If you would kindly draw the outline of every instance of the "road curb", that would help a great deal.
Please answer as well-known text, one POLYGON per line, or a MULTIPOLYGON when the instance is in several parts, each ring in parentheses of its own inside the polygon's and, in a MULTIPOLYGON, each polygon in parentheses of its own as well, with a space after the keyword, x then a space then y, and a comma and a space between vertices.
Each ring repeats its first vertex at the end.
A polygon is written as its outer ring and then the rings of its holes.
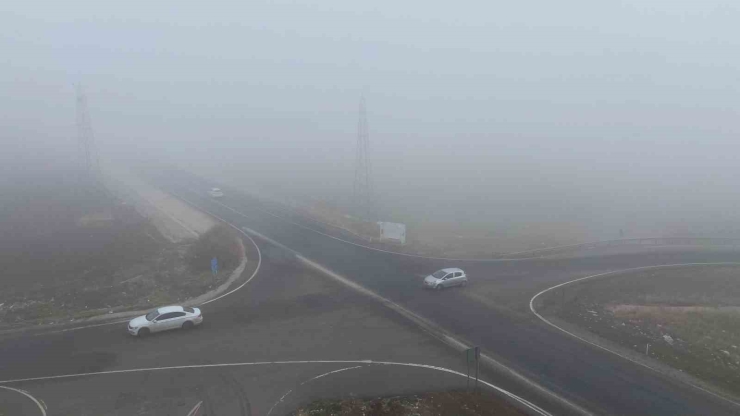
POLYGON ((578 329, 578 331, 570 331, 555 324, 537 311, 536 304, 541 305, 538 301, 539 297, 555 289, 577 284, 589 280, 616 276, 649 270, 662 269, 694 267, 727 266, 738 266, 740 263, 734 262, 718 262, 716 263, 689 263, 646 266, 606 272, 574 279, 551 287, 541 291, 532 297, 530 301, 530 310, 540 320, 553 328, 592 346, 617 356, 656 373, 689 386, 739 407, 740 403, 737 398, 722 391, 715 391, 710 384, 692 376, 692 381, 677 376, 673 373, 675 369, 659 362, 650 362, 642 359, 642 357, 631 356, 622 351, 610 348, 612 344, 603 341, 598 337, 586 336, 577 325, 569 325, 570 329, 578 329))
MULTIPOLYGON (((72 326, 77 327, 100 326, 124 322, 130 318, 145 314, 152 309, 143 309, 145 310, 127 311, 97 315, 69 322, 35 325, 25 325, 15 328, 0 330, 0 335, 37 331, 41 333, 49 331, 46 330, 59 330, 66 331, 63 328, 72 326)), ((178 303, 188 306, 198 306, 208 302, 216 298, 223 293, 239 279, 246 268, 248 261, 245 248, 242 239, 237 236, 235 238, 241 248, 242 255, 239 265, 232 272, 227 280, 218 287, 212 290, 193 298, 188 299, 178 303)), ((72 330, 72 328, 66 330, 72 330)))

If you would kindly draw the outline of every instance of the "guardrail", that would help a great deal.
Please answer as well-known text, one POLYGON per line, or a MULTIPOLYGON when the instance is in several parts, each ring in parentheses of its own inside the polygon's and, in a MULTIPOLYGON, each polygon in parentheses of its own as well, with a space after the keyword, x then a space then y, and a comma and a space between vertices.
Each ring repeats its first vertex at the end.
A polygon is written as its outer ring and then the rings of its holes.
POLYGON ((620 239, 598 241, 568 245, 542 248, 505 254, 501 258, 526 258, 557 254, 563 252, 568 252, 605 247, 618 246, 718 246, 726 247, 729 246, 733 247, 740 246, 740 238, 687 237, 646 237, 642 238, 620 239))

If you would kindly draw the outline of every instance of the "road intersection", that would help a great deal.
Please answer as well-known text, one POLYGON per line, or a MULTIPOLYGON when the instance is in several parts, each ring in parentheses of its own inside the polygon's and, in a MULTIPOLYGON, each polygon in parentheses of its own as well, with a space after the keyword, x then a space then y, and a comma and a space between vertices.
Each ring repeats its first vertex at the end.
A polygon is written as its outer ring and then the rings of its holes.
MULTIPOLYGON (((49 414, 130 414, 132 409, 158 415, 156 409, 168 409, 169 414, 184 414, 201 400, 209 414, 283 414, 310 400, 323 397, 380 395, 464 386, 464 379, 452 372, 464 372, 463 358, 420 327, 377 302, 295 262, 292 250, 353 282, 431 322, 455 338, 471 345, 480 345, 485 354, 501 366, 485 369, 483 379, 521 399, 518 403, 536 414, 540 411, 555 414, 696 414, 731 415, 740 412, 739 407, 563 334, 540 321, 529 309, 531 297, 544 289, 581 277, 628 268, 677 263, 731 262, 740 259, 740 254, 733 250, 656 249, 597 253, 585 256, 531 259, 478 261, 424 258, 368 249, 358 242, 336 237, 316 224, 275 214, 266 203, 227 189, 225 198, 215 202, 202 192, 213 185, 192 176, 175 175, 155 178, 158 186, 240 229, 250 229, 280 243, 283 248, 259 242, 263 259, 259 273, 247 286, 203 308, 207 324, 191 333, 171 333, 142 341, 126 336, 124 328, 114 325, 34 336, 19 334, 0 337, 0 385, 26 391, 48 406, 49 414), (462 266, 472 279, 469 288, 435 293, 421 290, 419 276, 445 266, 462 266), (486 302, 476 298, 475 284, 495 289, 496 297, 486 302), (49 378, 89 373, 83 376, 49 378), (38 377, 42 379, 9 382, 38 377)), ((33 403, 18 393, 12 401, 25 409, 33 403)))

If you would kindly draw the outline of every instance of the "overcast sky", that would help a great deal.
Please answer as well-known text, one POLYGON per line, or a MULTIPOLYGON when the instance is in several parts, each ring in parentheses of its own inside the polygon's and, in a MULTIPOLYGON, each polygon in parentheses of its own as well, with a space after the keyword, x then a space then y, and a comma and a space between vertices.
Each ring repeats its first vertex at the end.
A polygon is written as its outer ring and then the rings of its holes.
POLYGON ((740 134, 740 4, 736 1, 593 0, 440 2, 420 1, 262 1, 158 2, 29 1, 0 4, 0 133, 6 161, 20 154, 39 156, 73 153, 76 147, 74 83, 83 83, 89 101, 92 124, 101 154, 119 158, 148 153, 269 187, 338 197, 351 191, 359 97, 366 95, 375 189, 380 206, 397 207, 400 217, 415 215, 461 221, 473 217, 495 222, 517 214, 522 220, 585 221, 593 228, 603 221, 611 227, 643 221, 737 221, 740 134))

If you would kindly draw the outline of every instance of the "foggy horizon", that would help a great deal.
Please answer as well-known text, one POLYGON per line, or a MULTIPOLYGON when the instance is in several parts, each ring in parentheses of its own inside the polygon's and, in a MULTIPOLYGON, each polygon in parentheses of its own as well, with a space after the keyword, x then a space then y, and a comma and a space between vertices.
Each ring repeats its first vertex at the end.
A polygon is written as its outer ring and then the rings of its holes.
POLYGON ((4 175, 13 177, 15 165, 77 162, 78 143, 75 122, 75 83, 84 86, 100 160, 133 163, 160 159, 251 190, 304 198, 308 195, 347 206, 351 194, 360 96, 367 100, 374 197, 380 212, 391 220, 491 225, 554 223, 575 224, 591 238, 616 238, 620 228, 637 237, 651 232, 740 235, 737 188, 739 120, 738 56, 740 6, 730 1, 687 2, 625 1, 606 5, 580 0, 561 3, 525 2, 514 4, 434 5, 427 2, 348 4, 338 1, 303 4, 284 2, 236 5, 226 2, 205 9, 180 3, 155 4, 136 2, 115 5, 74 2, 57 5, 35 2, 0 6, 4 63, 0 75, 4 175))

